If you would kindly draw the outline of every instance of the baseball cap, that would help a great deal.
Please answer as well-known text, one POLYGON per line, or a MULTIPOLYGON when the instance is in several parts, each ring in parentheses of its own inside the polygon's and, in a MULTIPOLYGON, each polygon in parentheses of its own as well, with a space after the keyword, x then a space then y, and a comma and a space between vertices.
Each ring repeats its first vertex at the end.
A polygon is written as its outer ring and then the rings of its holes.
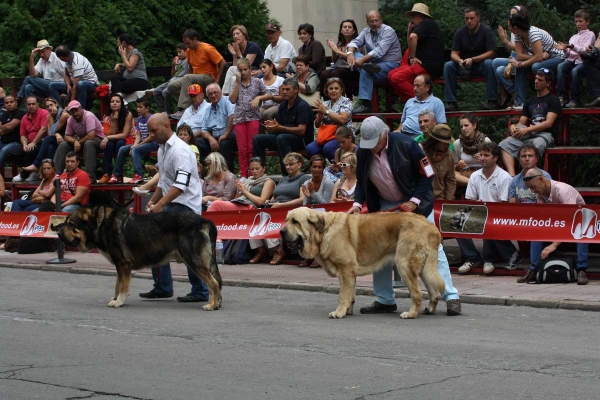
POLYGON ((69 103, 67 107, 67 111, 70 111, 75 108, 80 108, 82 107, 79 101, 74 100, 70 102, 69 103))
POLYGON ((38 40, 36 47, 37 50, 43 50, 46 48, 52 48, 47 40, 43 39, 39 41, 38 40))
POLYGON ((277 24, 273 23, 269 23, 265 26, 265 30, 268 31, 278 31, 280 30, 280 26, 277 24))
POLYGON ((369 149, 374 148, 377 144, 379 140, 379 136, 384 130, 387 126, 379 117, 372 116, 365 119, 361 125, 360 129, 361 139, 359 145, 361 149, 369 149))
POLYGON ((203 93, 203 91, 200 85, 198 84, 193 84, 188 87, 188 94, 191 95, 197 95, 203 93))

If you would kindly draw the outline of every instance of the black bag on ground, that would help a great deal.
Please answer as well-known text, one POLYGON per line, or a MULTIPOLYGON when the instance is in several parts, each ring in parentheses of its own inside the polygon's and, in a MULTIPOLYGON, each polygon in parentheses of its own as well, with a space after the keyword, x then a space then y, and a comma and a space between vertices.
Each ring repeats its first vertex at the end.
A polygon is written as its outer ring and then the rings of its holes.
POLYGON ((574 258, 570 256, 554 256, 541 261, 536 272, 536 279, 538 283, 571 283, 577 281, 577 272, 574 266, 574 258))
POLYGON ((241 239, 237 240, 223 240, 223 256, 224 264, 234 265, 237 264, 247 264, 252 257, 249 244, 249 240, 245 239, 241 239))

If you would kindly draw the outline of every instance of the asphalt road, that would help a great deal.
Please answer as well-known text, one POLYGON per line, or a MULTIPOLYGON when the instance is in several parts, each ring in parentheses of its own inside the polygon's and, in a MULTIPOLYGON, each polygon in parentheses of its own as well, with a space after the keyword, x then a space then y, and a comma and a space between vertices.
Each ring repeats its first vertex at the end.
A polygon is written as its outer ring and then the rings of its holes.
MULTIPOLYGON (((465 305, 463 317, 446 317, 444 303, 436 315, 406 321, 398 318, 398 314, 366 315, 354 315, 342 320, 328 320, 327 313, 335 308, 337 296, 325 293, 251 288, 224 287, 222 309, 211 313, 200 310, 201 304, 179 304, 174 300, 142 301, 136 293, 150 289, 151 281, 134 279, 130 298, 123 309, 105 307, 114 289, 113 277, 0 268, 0 399, 246 399, 522 399, 598 399, 597 387, 600 379, 599 322, 598 313, 518 307, 465 305)), ((176 282, 176 294, 186 294, 189 285, 176 282)), ((373 297, 357 297, 358 306, 372 303, 373 297)), ((399 310, 408 309, 409 299, 399 299, 399 310)))

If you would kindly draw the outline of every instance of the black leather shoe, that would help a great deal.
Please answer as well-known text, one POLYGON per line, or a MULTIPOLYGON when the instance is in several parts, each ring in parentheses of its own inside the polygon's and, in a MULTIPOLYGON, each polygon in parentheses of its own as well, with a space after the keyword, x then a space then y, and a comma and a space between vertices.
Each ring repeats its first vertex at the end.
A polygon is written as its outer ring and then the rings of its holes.
POLYGON ((173 297, 173 294, 171 294, 163 292, 155 291, 157 290, 153 289, 151 291, 144 293, 139 293, 139 297, 146 299, 153 299, 168 298, 173 297))
POLYGON ((600 98, 596 98, 591 102, 584 105, 584 107, 589 108, 600 107, 600 98))
POLYGON ((456 102, 449 102, 445 107, 445 111, 447 112, 451 112, 458 111, 458 103, 456 102))
POLYGON ((496 102, 494 101, 487 101, 482 107, 483 110, 494 110, 498 109, 498 106, 496 102))
POLYGON ((381 67, 378 65, 374 63, 366 63, 361 66, 361 68, 366 72, 374 74, 379 72, 381 71, 381 67))
POLYGON ((208 301, 208 298, 193 295, 192 293, 188 293, 188 294, 182 297, 177 297, 177 301, 180 302, 204 302, 208 301))
POLYGON ((357 114, 362 113, 372 113, 372 107, 369 105, 363 104, 361 104, 353 110, 353 113, 357 114))
POLYGON ((369 306, 360 308, 360 313, 363 314, 391 313, 394 312, 398 309, 396 304, 390 305, 385 305, 376 301, 369 306))

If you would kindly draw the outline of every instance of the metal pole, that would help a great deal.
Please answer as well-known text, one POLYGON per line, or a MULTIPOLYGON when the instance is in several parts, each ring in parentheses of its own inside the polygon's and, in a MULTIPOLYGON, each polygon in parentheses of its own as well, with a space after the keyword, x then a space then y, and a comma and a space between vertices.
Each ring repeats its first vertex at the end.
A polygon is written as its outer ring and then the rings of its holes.
MULTIPOLYGON (((65 264, 74 263, 77 261, 74 259, 63 258, 64 254, 64 245, 62 241, 57 237, 57 252, 58 258, 53 259, 45 261, 48 264, 65 264)), ((56 211, 61 212, 60 186, 59 178, 54 180, 55 191, 55 195, 56 211)))

